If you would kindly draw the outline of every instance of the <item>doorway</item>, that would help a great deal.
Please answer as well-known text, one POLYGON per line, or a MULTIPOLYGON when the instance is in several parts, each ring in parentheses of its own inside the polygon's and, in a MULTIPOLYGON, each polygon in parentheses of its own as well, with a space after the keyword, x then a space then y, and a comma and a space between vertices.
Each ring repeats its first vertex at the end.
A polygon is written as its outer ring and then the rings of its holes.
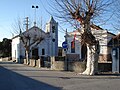
POLYGON ((81 47, 81 58, 82 60, 86 60, 87 58, 87 48, 86 44, 83 44, 81 47))
POLYGON ((32 50, 32 58, 36 60, 40 59, 39 58, 38 52, 38 48, 36 48, 32 50))

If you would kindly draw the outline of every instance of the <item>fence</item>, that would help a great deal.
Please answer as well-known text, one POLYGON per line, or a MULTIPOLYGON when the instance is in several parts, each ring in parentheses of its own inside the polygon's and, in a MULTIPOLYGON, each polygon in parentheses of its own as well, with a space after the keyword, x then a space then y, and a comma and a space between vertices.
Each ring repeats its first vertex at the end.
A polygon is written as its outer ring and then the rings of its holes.
MULTIPOLYGON (((79 60, 78 61, 74 60, 76 61, 72 60, 74 61, 69 61, 69 59, 66 63, 65 58, 66 57, 55 57, 55 60, 52 61, 52 59, 50 57, 45 59, 48 59, 44 61, 42 59, 44 58, 37 59, 39 60, 31 59, 30 60, 30 64, 29 65, 34 67, 38 67, 41 68, 41 67, 45 68, 43 67, 47 68, 51 68, 53 70, 60 70, 65 71, 63 70, 78 72, 83 72, 86 68, 86 62, 83 62, 79 60)), ((101 72, 106 72, 111 71, 111 63, 109 64, 110 63, 105 64, 107 63, 98 63, 98 70, 101 72)), ((24 64, 27 64, 26 60, 24 58, 24 64)))
POLYGON ((0 58, 0 61, 9 61, 13 59, 11 57, 7 57, 5 58, 0 58))

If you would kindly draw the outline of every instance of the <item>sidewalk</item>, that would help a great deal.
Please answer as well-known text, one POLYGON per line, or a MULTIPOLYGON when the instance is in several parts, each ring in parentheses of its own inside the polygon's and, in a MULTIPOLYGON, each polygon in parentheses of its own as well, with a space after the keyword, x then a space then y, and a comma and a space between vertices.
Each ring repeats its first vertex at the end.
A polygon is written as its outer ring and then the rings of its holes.
POLYGON ((77 75, 82 79, 120 79, 120 74, 97 74, 99 75, 90 76, 82 75, 77 75))
MULTIPOLYGON (((42 68, 27 66, 30 67, 36 69, 36 70, 45 71, 51 72, 58 75, 58 78, 69 79, 75 78, 82 79, 120 79, 120 73, 118 74, 114 74, 110 72, 107 72, 96 75, 91 76, 87 75, 81 75, 75 72, 69 71, 62 71, 52 70, 49 68, 42 68)), ((28 65, 24 65, 26 66, 28 65)))
MULTIPOLYGON (((64 76, 59 77, 61 78, 70 79, 74 78, 81 79, 120 79, 120 74, 110 74, 112 73, 100 74, 91 76, 87 75, 81 75, 77 73, 73 72, 66 71, 57 71, 60 72, 64 74, 64 76)), ((56 71, 54 71, 54 72, 58 72, 56 71)))
MULTIPOLYGON (((53 76, 51 75, 58 77, 58 78, 67 79, 77 78, 78 79, 120 79, 120 74, 115 74, 108 72, 109 73, 105 72, 107 73, 103 73, 96 75, 91 76, 87 75, 81 75, 75 72, 67 71, 60 71, 52 70, 49 68, 42 68, 34 67, 22 64, 15 63, 15 62, 8 61, 6 62, 0 62, 1 63, 5 64, 3 63, 7 64, 5 63, 11 64, 15 64, 22 67, 19 69, 22 71, 24 71, 24 69, 27 71, 35 71, 42 72, 43 74, 43 72, 47 73, 48 76, 53 76)), ((19 68, 15 69, 18 70, 18 69, 19 68)))

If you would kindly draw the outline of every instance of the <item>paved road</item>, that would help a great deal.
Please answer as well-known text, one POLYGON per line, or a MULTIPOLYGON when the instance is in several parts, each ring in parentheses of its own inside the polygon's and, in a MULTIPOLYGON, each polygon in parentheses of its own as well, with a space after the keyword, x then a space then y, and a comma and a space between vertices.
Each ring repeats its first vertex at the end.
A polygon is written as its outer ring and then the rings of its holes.
POLYGON ((0 90, 120 90, 120 76, 113 75, 101 76, 86 76, 76 75, 75 73, 71 72, 65 72, 55 71, 44 69, 35 68, 27 66, 20 64, 16 64, 12 62, 0 62, 0 90))

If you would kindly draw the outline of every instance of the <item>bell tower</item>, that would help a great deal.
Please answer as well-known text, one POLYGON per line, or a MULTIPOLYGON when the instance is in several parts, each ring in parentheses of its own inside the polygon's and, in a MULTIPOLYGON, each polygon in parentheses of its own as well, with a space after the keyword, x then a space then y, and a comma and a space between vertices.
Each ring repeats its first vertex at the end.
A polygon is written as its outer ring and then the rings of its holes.
POLYGON ((50 19, 46 25, 46 33, 49 33, 50 38, 49 39, 49 55, 52 56, 58 56, 58 21, 57 23, 51 15, 50 19))

